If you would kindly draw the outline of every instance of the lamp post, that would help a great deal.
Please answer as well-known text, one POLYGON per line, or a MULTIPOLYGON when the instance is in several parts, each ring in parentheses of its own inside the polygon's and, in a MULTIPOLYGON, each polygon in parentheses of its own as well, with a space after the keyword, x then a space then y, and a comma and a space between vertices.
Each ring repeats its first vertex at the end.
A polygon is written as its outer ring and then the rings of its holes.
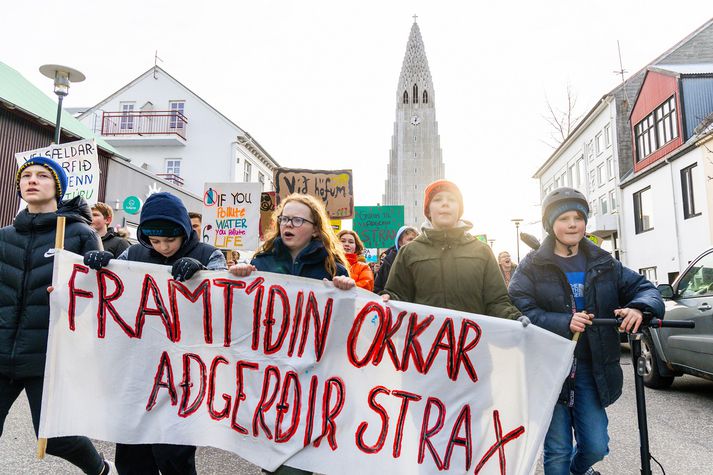
POLYGON ((519 231, 519 227, 523 219, 517 218, 511 219, 511 221, 515 224, 516 230, 516 237, 517 255, 517 259, 519 265, 520 259, 520 250, 519 231))
POLYGON ((58 103, 54 139, 54 143, 59 145, 60 139, 62 103, 64 97, 68 95, 70 84, 72 82, 80 82, 86 79, 85 75, 79 71, 69 67, 55 64, 46 64, 39 68, 40 73, 54 81, 54 92, 58 97, 58 103))
POLYGON ((492 250, 495 240, 496 239, 488 239, 488 242, 492 250))

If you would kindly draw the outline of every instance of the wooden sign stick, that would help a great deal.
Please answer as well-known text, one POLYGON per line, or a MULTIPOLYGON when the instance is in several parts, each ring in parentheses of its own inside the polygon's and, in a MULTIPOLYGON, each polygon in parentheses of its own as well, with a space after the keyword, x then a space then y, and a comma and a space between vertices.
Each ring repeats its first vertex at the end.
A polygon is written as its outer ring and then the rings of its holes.
MULTIPOLYGON (((64 248, 65 228, 66 222, 66 218, 63 216, 58 216, 57 219, 56 231, 55 244, 55 250, 59 250, 64 248)), ((43 459, 45 455, 47 446, 47 438, 38 438, 37 453, 38 459, 43 459)))

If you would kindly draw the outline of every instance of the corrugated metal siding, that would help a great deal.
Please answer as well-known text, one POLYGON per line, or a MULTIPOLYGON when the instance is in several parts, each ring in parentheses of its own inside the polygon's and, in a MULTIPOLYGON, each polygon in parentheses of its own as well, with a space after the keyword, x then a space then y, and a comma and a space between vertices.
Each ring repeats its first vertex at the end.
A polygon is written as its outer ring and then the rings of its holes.
POLYGON ((683 95, 685 120, 686 129, 685 132, 685 140, 689 139, 694 133, 695 128, 700 124, 702 120, 713 112, 713 78, 709 77, 685 77, 681 79, 683 95))
MULTIPOLYGON (((15 157, 15 153, 47 146, 51 143, 53 136, 53 127, 40 125, 25 115, 12 111, 0 106, 0 227, 8 225, 12 223, 17 213, 19 203, 14 184, 14 179, 17 168, 15 157)), ((99 163, 101 174, 100 178, 99 201, 103 200, 105 195, 109 158, 105 152, 100 151, 99 158, 99 163)), ((76 139, 62 136, 62 142, 76 139)))
POLYGON ((17 213, 19 202, 15 188, 14 179, 17 168, 14 154, 18 152, 46 146, 52 141, 52 128, 41 126, 7 109, 0 107, 0 226, 10 225, 17 213))

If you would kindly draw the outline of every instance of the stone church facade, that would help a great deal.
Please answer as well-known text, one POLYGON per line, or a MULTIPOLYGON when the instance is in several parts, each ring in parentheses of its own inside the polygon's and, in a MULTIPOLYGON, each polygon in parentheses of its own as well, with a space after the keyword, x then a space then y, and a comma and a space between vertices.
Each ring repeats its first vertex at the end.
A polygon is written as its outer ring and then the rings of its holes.
POLYGON ((414 21, 409 37, 396 93, 396 113, 383 205, 404 205, 404 224, 419 227, 425 218, 423 213, 424 191, 427 185, 433 181, 444 178, 445 173, 435 112, 435 92, 422 38, 418 24, 414 21))

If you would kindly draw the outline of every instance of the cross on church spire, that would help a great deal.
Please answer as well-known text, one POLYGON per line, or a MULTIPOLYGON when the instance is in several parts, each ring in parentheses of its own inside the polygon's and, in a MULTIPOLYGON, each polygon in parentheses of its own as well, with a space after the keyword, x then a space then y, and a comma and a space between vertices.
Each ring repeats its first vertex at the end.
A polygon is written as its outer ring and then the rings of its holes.
POLYGON ((417 17, 418 18, 417 14, 415 14, 413 15, 414 23, 418 22, 417 21, 417 17))

